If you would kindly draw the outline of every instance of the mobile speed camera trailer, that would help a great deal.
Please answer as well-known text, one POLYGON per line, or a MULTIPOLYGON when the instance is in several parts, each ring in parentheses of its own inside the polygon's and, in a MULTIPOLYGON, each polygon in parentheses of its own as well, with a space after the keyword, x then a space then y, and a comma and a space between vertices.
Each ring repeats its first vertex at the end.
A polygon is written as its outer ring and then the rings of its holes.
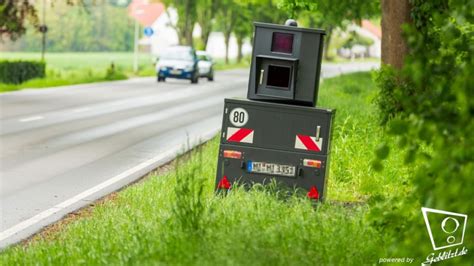
POLYGON ((315 29, 299 28, 294 20, 289 20, 283 25, 255 23, 255 33, 247 99, 225 99, 216 181, 216 189, 230 189, 234 181, 242 184, 267 183, 273 179, 284 185, 305 189, 309 198, 324 201, 326 186, 326 181, 329 171, 331 128, 335 110, 315 108, 318 92, 324 31, 315 29))

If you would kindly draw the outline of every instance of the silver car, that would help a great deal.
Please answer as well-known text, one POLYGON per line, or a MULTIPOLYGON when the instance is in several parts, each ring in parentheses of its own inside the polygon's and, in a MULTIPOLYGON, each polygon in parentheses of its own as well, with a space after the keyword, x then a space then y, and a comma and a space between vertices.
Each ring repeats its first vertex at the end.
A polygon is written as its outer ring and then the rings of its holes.
POLYGON ((199 76, 202 77, 207 77, 208 81, 213 81, 214 79, 214 71, 213 67, 215 63, 214 63, 212 58, 207 52, 203 51, 196 51, 196 55, 197 55, 199 61, 198 62, 199 76))

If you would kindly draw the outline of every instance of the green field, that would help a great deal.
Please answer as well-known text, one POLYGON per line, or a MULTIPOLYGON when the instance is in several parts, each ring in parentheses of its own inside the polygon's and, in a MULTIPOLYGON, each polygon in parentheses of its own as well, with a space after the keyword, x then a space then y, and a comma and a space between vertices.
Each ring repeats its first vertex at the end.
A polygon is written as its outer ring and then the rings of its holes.
POLYGON ((249 191, 235 186, 228 195, 216 195, 213 190, 219 138, 215 138, 200 149, 175 161, 174 170, 158 175, 152 175, 144 181, 126 188, 104 202, 82 211, 79 217, 60 224, 27 244, 22 244, 8 249, 1 254, 0 265, 34 265, 38 264, 59 265, 148 265, 152 264, 195 265, 355 265, 376 264, 388 248, 388 240, 385 234, 375 230, 371 225, 370 214, 373 208, 370 202, 373 197, 396 196, 406 194, 408 175, 415 169, 404 166, 401 152, 394 140, 384 136, 382 129, 377 123, 375 106, 371 103, 376 91, 369 73, 357 73, 326 80, 322 83, 319 105, 337 109, 332 146, 332 153, 326 203, 316 205, 306 198, 303 191, 289 196, 273 184, 265 187, 255 186, 249 191), (372 169, 373 152, 382 138, 391 145, 392 155, 386 162, 384 170, 377 172, 372 169))
MULTIPOLYGON (((153 62, 153 58, 146 54, 139 54, 139 73, 133 73, 133 53, 47 53, 45 58, 46 64, 46 78, 33 79, 18 85, 14 84, 6 84, 0 83, 0 92, 16 90, 27 88, 42 88, 105 81, 126 79, 130 76, 138 75, 143 76, 154 74, 153 62), (112 63, 114 64, 114 72, 111 74, 106 74, 112 63)), ((40 53, 11 52, 1 54, 0 60, 40 60, 40 53)))
MULTIPOLYGON (((133 66, 133 53, 123 52, 91 52, 85 53, 73 52, 67 53, 46 53, 45 58, 48 67, 52 69, 68 71, 68 70, 87 69, 105 69, 113 62, 116 66, 125 70, 132 70, 133 66)), ((30 52, 1 52, 0 60, 41 60, 41 53, 37 52, 36 53, 30 52)), ((143 68, 153 65, 153 58, 148 54, 139 53, 138 60, 140 67, 143 68)))
MULTIPOLYGON (((89 52, 72 52, 70 53, 47 53, 45 59, 47 64, 46 77, 41 79, 33 79, 18 85, 0 83, 0 92, 10 91, 28 88, 42 88, 105 81, 125 79, 129 77, 140 76, 152 76, 156 75, 154 65, 156 58, 147 53, 140 53, 138 57, 138 64, 139 68, 137 73, 133 73, 133 53, 119 52, 99 52, 95 53, 89 52), (107 75, 107 69, 114 63, 115 71, 113 75, 107 75)), ((41 53, 22 52, 4 52, 0 54, 0 60, 41 60, 41 53)), ((222 59, 216 59, 215 69, 220 70, 243 67, 249 67, 249 59, 246 58, 240 63, 233 61, 226 65, 222 59)))

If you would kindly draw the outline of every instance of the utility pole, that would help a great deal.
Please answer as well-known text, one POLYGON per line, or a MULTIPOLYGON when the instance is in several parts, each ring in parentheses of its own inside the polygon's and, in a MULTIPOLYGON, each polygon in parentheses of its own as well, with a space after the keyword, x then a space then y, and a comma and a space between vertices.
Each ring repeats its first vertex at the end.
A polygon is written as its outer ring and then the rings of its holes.
POLYGON ((39 30, 42 34, 42 48, 41 57, 41 61, 44 61, 45 56, 46 42, 46 33, 48 29, 46 25, 46 17, 45 19, 46 11, 46 0, 43 0, 42 13, 42 25, 40 25, 39 30))

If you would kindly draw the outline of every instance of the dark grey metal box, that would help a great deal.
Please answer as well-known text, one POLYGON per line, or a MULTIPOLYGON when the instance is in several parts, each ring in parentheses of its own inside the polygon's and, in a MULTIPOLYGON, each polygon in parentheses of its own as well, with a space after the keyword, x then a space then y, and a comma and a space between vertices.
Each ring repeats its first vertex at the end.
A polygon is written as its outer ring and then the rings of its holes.
POLYGON ((265 102, 260 102, 237 99, 225 99, 225 103, 217 171, 216 184, 217 188, 224 177, 231 183, 237 181, 244 184, 255 183, 268 183, 273 178, 278 182, 291 187, 298 187, 310 190, 313 186, 318 190, 320 200, 324 200, 326 187, 326 179, 328 174, 330 153, 330 141, 333 119, 335 111, 333 110, 265 102))
POLYGON ((315 106, 318 92, 322 53, 323 47, 323 39, 325 32, 321 30, 254 22, 255 30, 252 59, 248 92, 248 99, 270 101, 274 102, 308 106, 315 106))

